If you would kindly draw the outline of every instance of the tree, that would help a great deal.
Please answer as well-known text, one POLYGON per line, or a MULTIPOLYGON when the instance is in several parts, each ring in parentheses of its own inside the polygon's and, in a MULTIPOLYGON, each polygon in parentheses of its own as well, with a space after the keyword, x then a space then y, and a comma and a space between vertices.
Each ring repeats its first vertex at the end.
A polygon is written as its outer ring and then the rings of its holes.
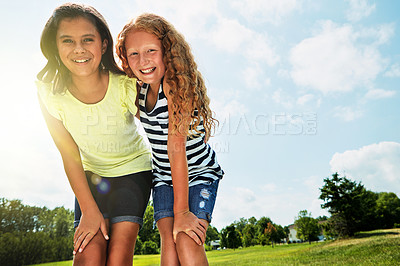
POLYGON ((369 230, 378 229, 380 228, 377 222, 376 210, 376 206, 378 198, 378 193, 377 193, 364 189, 360 196, 360 210, 358 213, 360 216, 360 222, 359 227, 357 231, 365 231, 369 230))
POLYGON ((257 226, 256 228, 255 224, 247 223, 249 224, 246 224, 243 230, 243 235, 242 233, 243 239, 243 246, 246 247, 253 246, 257 244, 256 236, 257 230, 257 226))
POLYGON ((267 228, 268 224, 268 223, 272 223, 272 220, 270 218, 266 217, 261 217, 257 222, 256 224, 257 226, 258 233, 263 233, 265 228, 267 228))
POLYGON ((65 207, 57 207, 52 211, 53 215, 54 225, 54 232, 56 237, 64 237, 73 236, 74 232, 73 227, 73 221, 74 220, 70 219, 73 215, 73 211, 63 208, 65 207))
POLYGON ((218 240, 219 238, 219 234, 217 228, 213 227, 215 226, 210 225, 207 230, 206 235, 206 239, 205 243, 209 244, 212 241, 218 240))
POLYGON ((248 224, 248 220, 243 217, 242 217, 238 220, 240 221, 234 221, 233 223, 238 231, 242 234, 243 234, 243 230, 246 225, 248 224))
POLYGON ((72 259, 73 241, 73 235, 74 231, 73 226, 73 212, 62 207, 58 207, 52 210, 45 207, 38 207, 25 205, 19 200, 9 200, 4 198, 0 198, 0 260, 3 265, 24 265, 72 259))
POLYGON ((332 175, 332 179, 328 178, 324 178, 325 185, 320 189, 321 193, 319 198, 325 202, 321 207, 328 210, 332 215, 331 219, 341 221, 337 223, 334 228, 339 236, 352 236, 356 232, 361 230, 365 224, 364 218, 366 217, 366 212, 371 210, 374 201, 367 198, 372 195, 366 192, 366 190, 362 184, 351 181, 345 177, 341 177, 336 173, 332 175))
POLYGON ((155 226, 153 214, 154 214, 154 210, 152 202, 150 202, 146 209, 143 220, 143 224, 139 232, 137 242, 135 246, 135 254, 158 254, 158 250, 160 247, 160 235, 158 230, 155 226), (146 243, 147 241, 151 241, 152 243, 146 243), (156 246, 156 249, 154 247, 153 242, 156 246), (147 253, 149 252, 155 252, 153 253, 147 253))
POLYGON ((158 247, 156 243, 150 240, 143 242, 142 251, 142 253, 145 254, 158 254, 158 247))
POLYGON ((311 245, 311 241, 315 241, 318 240, 318 236, 320 235, 320 229, 318 225, 318 220, 311 217, 311 213, 310 212, 309 214, 307 210, 303 210, 299 212, 298 216, 295 221, 295 225, 297 230, 297 238, 302 239, 309 242, 311 245))
POLYGON ((273 240, 277 243, 281 243, 282 241, 283 240, 287 238, 289 234, 289 230, 288 226, 283 227, 280 225, 275 225, 275 227, 277 231, 277 239, 275 240, 273 240))
POLYGON ((323 222, 329 219, 328 218, 326 215, 322 215, 324 216, 318 216, 316 219, 321 222, 323 222))
POLYGON ((271 222, 267 224, 267 228, 264 229, 264 235, 265 235, 268 242, 269 244, 270 242, 273 248, 274 243, 278 242, 280 241, 278 233, 274 225, 271 222))
POLYGON ((240 233, 236 228, 234 224, 232 222, 232 224, 226 227, 221 230, 221 246, 235 249, 241 246, 242 241, 240 233))
POLYGON ((391 193, 384 192, 380 192, 382 193, 378 193, 378 198, 376 204, 376 212, 377 222, 381 228, 386 229, 393 228, 395 223, 400 222, 400 200, 395 193, 389 192, 391 193))
POLYGON ((268 228, 268 224, 272 224, 272 220, 270 218, 266 217, 262 217, 257 221, 256 225, 257 229, 257 236, 258 244, 265 245, 269 244, 270 242, 269 236, 266 233, 266 229, 268 228))

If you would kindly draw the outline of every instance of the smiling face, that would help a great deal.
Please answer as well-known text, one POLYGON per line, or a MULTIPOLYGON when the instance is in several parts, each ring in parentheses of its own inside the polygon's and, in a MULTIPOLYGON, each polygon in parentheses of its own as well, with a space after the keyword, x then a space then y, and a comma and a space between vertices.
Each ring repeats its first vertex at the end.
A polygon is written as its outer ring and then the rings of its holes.
POLYGON ((57 48, 62 62, 68 68, 72 75, 72 77, 86 77, 94 74, 98 74, 102 55, 105 51, 107 47, 107 40, 101 41, 101 36, 92 22, 84 17, 78 17, 77 18, 63 19, 59 25, 56 37, 57 48))
POLYGON ((161 41, 153 34, 142 31, 133 30, 132 32, 129 32, 126 38, 125 46, 129 66, 137 78, 145 83, 150 84, 151 88, 156 89, 159 87, 161 80, 165 73, 165 66, 163 62, 163 51, 161 41))

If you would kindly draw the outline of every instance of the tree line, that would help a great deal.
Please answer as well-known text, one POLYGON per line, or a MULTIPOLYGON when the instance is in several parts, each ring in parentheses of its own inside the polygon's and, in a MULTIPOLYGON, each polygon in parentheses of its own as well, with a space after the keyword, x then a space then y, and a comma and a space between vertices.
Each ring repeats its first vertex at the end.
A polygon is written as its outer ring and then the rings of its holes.
MULTIPOLYGON (((321 206, 322 209, 327 209, 331 217, 321 216, 314 219, 307 210, 301 210, 295 219, 294 223, 297 233, 297 238, 310 242, 319 240, 322 235, 327 239, 333 239, 353 236, 358 232, 379 229, 387 229, 400 227, 400 200, 396 194, 392 192, 373 192, 369 190, 360 182, 352 181, 345 177, 340 177, 338 173, 334 173, 331 178, 328 177, 324 179, 324 184, 320 190, 321 193, 319 197, 324 203, 321 206)), ((266 217, 262 217, 258 220, 253 217, 246 219, 243 218, 222 229, 218 236, 221 241, 221 247, 233 248, 244 247, 255 245, 264 245, 285 242, 289 242, 288 236, 290 231, 287 226, 283 227, 272 222, 270 218, 266 217)))
POLYGON ((327 236, 336 237, 342 237, 353 236, 356 232, 378 229, 387 229, 396 227, 400 227, 400 200, 396 194, 392 192, 374 192, 369 190, 360 182, 352 181, 345 177, 340 177, 338 173, 334 173, 331 178, 325 178, 323 187, 320 189, 321 193, 319 198, 325 202, 320 206, 324 209, 327 209, 331 216, 323 226, 324 231, 327 236))
MULTIPOLYGON (((73 227, 74 215, 72 211, 63 207, 58 207, 54 209, 26 205, 20 200, 11 200, 4 198, 0 198, 0 261, 5 265, 25 265, 72 259, 74 229, 73 227)), ((247 247, 259 244, 263 245, 277 243, 287 236, 288 229, 274 223, 267 217, 262 217, 258 220, 252 217, 248 219, 241 218, 218 232, 217 228, 210 225, 207 232, 205 247, 208 251, 212 249, 210 245, 211 241, 220 240, 221 247, 234 248, 241 246, 247 247)), ((160 250, 160 236, 153 217, 154 211, 151 203, 146 210, 143 224, 139 232, 135 248, 135 254, 158 254, 160 250)))
POLYGON ((319 197, 324 203, 320 207, 327 210, 332 215, 329 217, 319 217, 316 219, 312 218, 310 213, 306 210, 300 211, 295 223, 297 230, 297 237, 310 242, 318 239, 319 235, 323 234, 325 238, 331 239, 355 236, 357 232, 374 230, 379 229, 388 229, 400 227, 400 200, 396 194, 392 192, 373 192, 369 190, 360 182, 352 181, 344 176, 340 177, 338 173, 334 173, 331 178, 328 177, 324 179, 324 185, 320 189, 321 193, 319 197))
MULTIPOLYGON (((298 238, 310 242, 316 240, 323 233, 326 238, 334 238, 351 236, 360 231, 400 227, 400 200, 395 193, 387 192, 373 192, 367 189, 359 182, 352 181, 335 173, 331 178, 325 178, 319 199, 323 201, 322 208, 327 209, 331 216, 314 218, 305 210, 300 211, 294 222, 298 238)), ((74 229, 73 224, 74 216, 71 210, 60 207, 51 210, 46 207, 37 207, 25 205, 19 200, 10 200, 0 197, 0 261, 6 265, 23 265, 72 259, 74 229)), ((207 232, 205 246, 206 250, 212 250, 211 242, 218 240, 221 248, 230 248, 247 247, 257 245, 273 245, 283 242, 288 242, 289 228, 275 223, 269 218, 264 216, 259 219, 251 217, 247 219, 242 218, 219 230, 211 225, 207 232)), ((139 232, 135 248, 135 254, 157 254, 160 250, 160 236, 153 218, 153 206, 149 203, 144 216, 144 222, 139 232)))
POLYGON ((4 198, 0 198, 0 260, 2 265, 25 265, 39 263, 72 259, 73 241, 73 236, 74 232, 73 227, 74 216, 72 211, 60 206, 52 210, 45 207, 36 207, 25 205, 19 200, 9 200, 4 198))
POLYGON ((255 217, 247 218, 249 219, 241 218, 228 226, 222 229, 219 234, 220 243, 222 248, 231 248, 235 249, 239 247, 247 247, 257 245, 273 245, 279 243, 284 242, 290 232, 287 226, 284 227, 278 224, 273 223, 273 221, 268 217, 263 216, 258 221, 255 217))

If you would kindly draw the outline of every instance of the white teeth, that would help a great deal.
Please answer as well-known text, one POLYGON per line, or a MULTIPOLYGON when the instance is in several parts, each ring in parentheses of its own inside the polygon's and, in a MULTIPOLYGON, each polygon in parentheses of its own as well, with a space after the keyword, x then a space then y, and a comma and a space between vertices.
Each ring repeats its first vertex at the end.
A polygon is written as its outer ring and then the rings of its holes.
POLYGON ((156 69, 154 68, 150 68, 152 69, 142 70, 141 71, 142 73, 147 74, 152 72, 156 69))
POLYGON ((74 62, 79 63, 83 63, 89 61, 89 59, 82 59, 80 60, 73 60, 74 62))

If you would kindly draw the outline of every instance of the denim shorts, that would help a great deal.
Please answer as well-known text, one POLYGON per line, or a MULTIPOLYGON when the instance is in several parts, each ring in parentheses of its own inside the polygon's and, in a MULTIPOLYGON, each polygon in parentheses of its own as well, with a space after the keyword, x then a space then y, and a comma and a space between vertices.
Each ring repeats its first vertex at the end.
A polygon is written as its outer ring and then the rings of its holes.
MULTIPOLYGON (((85 174, 92 194, 104 218, 110 220, 110 224, 126 221, 137 223, 141 226, 143 223, 143 218, 148 202, 150 196, 153 176, 151 171, 145 171, 119 177, 114 177, 110 178, 106 177, 101 177, 86 170, 85 174)), ((75 215, 74 228, 79 225, 81 214, 81 210, 78 202, 75 198, 75 215)))
MULTIPOLYGON (((212 214, 215 204, 219 181, 219 179, 212 182, 209 182, 192 186, 189 187, 189 210, 200 219, 204 219, 210 223, 212 218, 212 214)), ((168 185, 161 185, 153 188, 153 192, 154 218, 155 222, 162 218, 169 217, 174 217, 173 206, 174 201, 173 192, 173 187, 168 185)))

